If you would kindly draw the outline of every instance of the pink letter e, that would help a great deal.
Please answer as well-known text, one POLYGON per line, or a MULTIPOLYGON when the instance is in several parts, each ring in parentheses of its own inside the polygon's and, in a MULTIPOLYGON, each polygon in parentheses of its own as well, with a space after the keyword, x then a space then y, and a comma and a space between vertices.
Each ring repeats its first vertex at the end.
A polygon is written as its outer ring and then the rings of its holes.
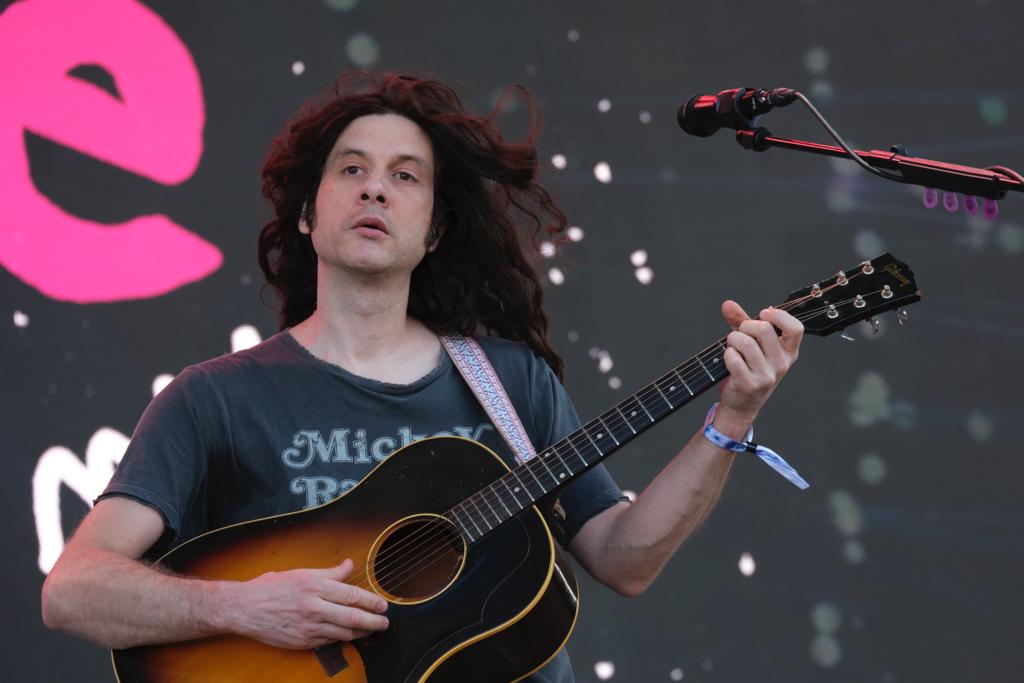
POLYGON ((24 0, 11 5, 0 17, 0 226, 0 263, 16 276, 50 298, 81 303, 105 302, 158 296, 209 275, 222 264, 221 250, 163 215, 143 215, 117 225, 106 225, 71 216, 42 195, 33 184, 24 139, 25 130, 165 185, 179 184, 194 174, 203 151, 204 106, 198 71, 185 45, 158 16, 135 0, 24 0), (113 76, 120 99, 85 81, 68 75, 70 70, 85 64, 101 66, 113 76))

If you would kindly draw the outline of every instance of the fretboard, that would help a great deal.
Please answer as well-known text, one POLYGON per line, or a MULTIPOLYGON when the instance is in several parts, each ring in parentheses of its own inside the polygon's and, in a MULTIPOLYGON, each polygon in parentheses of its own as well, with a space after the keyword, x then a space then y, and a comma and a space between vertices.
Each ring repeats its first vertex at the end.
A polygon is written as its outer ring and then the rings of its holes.
POLYGON ((521 511, 568 484, 571 480, 599 463, 638 435, 729 375, 722 358, 725 347, 724 338, 585 424, 579 429, 538 454, 536 458, 520 465, 449 510, 445 516, 455 524, 470 543, 476 541, 521 511))

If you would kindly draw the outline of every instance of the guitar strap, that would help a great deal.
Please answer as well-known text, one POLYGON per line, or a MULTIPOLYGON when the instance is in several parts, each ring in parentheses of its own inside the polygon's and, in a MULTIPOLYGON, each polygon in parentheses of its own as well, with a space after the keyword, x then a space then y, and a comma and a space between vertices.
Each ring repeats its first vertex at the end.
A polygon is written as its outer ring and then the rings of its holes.
POLYGON ((521 421, 489 360, 477 341, 470 337, 454 334, 439 337, 442 344, 470 388, 499 432, 510 446, 517 461, 522 464, 532 459, 537 455, 521 421))

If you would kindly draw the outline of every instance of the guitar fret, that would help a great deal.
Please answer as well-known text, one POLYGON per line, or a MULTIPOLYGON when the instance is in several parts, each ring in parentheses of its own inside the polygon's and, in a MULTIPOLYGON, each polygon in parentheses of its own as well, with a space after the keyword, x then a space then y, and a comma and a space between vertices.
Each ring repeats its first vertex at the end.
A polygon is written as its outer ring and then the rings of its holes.
MULTIPOLYGON (((479 512, 481 520, 488 526, 488 531, 493 529, 487 521, 485 515, 482 510, 473 499, 475 495, 466 500, 472 503, 474 508, 479 512)), ((474 526, 476 526, 475 521, 474 522, 474 526)), ((483 532, 480 533, 483 534, 483 532)))
POLYGON ((673 370, 673 372, 692 397, 695 395, 693 391, 680 373, 678 368, 673 370))
POLYGON ((656 382, 651 385, 656 389, 658 393, 668 406, 670 410, 674 409, 675 407, 669 400, 663 391, 658 387, 656 382))
POLYGON ((609 411, 606 415, 610 424, 615 425, 614 430, 617 432, 620 428, 624 432, 620 438, 616 432, 616 438, 619 443, 628 442, 636 433, 626 419, 624 414, 616 406, 615 413, 609 411))
POLYGON ((531 504, 533 500, 532 494, 531 494, 528 486, 524 480, 519 476, 518 471, 524 469, 523 467, 518 467, 512 471, 513 475, 515 476, 516 480, 519 484, 519 488, 526 494, 527 498, 527 505, 531 504))
MULTIPOLYGON (((724 355, 715 355, 713 358, 713 362, 716 372, 720 372, 723 378, 727 371, 724 365, 724 355)), ((715 379, 720 379, 721 377, 715 379)))
POLYGON ((650 412, 643 403, 643 402, 638 396, 634 396, 635 403, 638 403, 647 415, 651 422, 655 422, 655 419, 650 412))
POLYGON ((616 438, 614 434, 605 421, 600 417, 596 419, 604 426, 605 430, 615 443, 617 446, 621 444, 616 438))
MULTIPOLYGON (((560 482, 565 480, 566 472, 570 475, 575 474, 567 464, 561 454, 557 449, 552 449, 551 452, 558 460, 563 471, 558 474, 556 481, 560 482)), ((575 447, 570 441, 569 444, 575 451, 575 447)))
MULTIPOLYGON (((539 460, 552 479, 552 481, 557 483, 558 479, 554 474, 543 457, 538 454, 533 460, 539 460)), ((542 487, 543 490, 543 484, 542 487)))
MULTIPOLYGON (((491 505, 487 498, 486 493, 487 489, 483 489, 479 494, 481 498, 487 506, 491 513, 495 517, 496 524, 500 524, 501 520, 500 516, 494 509, 491 505)), ((486 515, 485 517, 485 524, 486 522, 486 515)))
POLYGON ((649 411, 653 416, 652 424, 656 422, 672 412, 671 406, 663 403, 658 396, 659 400, 658 403, 650 406, 649 411))
MULTIPOLYGON (((590 465, 580 452, 570 440, 570 444, 577 456, 583 464, 584 468, 590 465)), ((587 438, 590 439, 589 435, 587 435, 587 438)), ((590 443, 593 443, 592 439, 590 443)))
POLYGON ((637 434, 636 430, 631 425, 626 417, 618 407, 617 405, 615 409, 619 414, 623 420, 633 433, 634 435, 637 434))
MULTIPOLYGON (((455 522, 460 528, 464 536, 469 537, 470 541, 473 541, 472 534, 468 528, 464 524, 458 514, 454 514, 450 517, 445 517, 451 521, 455 522)), ((455 508, 452 508, 452 512, 454 513, 455 508)))
MULTIPOLYGON (((724 352, 727 347, 720 343, 713 347, 718 350, 712 354, 712 363, 716 371, 720 371, 723 378, 728 372, 724 364, 724 352)), ((719 376, 716 380, 721 379, 719 376)))
MULTIPOLYGON (((463 501, 460 505, 464 512, 464 517, 472 524, 476 531, 478 537, 482 537, 484 534, 483 532, 476 523, 471 514, 468 510, 465 504, 468 501, 463 501)), ((477 540, 472 538, 472 535, 470 535, 471 540, 477 540)))
POLYGON ((657 386, 653 382, 645 391, 644 404, 648 412, 652 417, 652 423, 656 422, 673 411, 674 407, 667 399, 657 386), (649 390, 651 388, 655 389, 653 393, 649 390))
MULTIPOLYGON (((514 490, 510 487, 506 481, 507 475, 500 478, 502 482, 511 495, 516 504, 521 511, 525 507, 516 495, 514 490)), ((518 477, 513 470, 510 474, 514 475, 518 480, 518 477)))
MULTIPOLYGON (((547 492, 544 486, 540 481, 536 474, 533 471, 532 460, 523 465, 522 469, 527 470, 541 489, 542 493, 546 493, 547 492)), ((541 497, 539 496, 533 496, 534 499, 541 497)), ((529 493, 528 487, 526 487, 527 492, 529 493)))
POLYGON ((629 414, 626 420, 635 435, 639 433, 632 424, 631 418, 639 418, 641 422, 640 430, 649 425, 643 421, 643 418, 636 409, 637 405, 647 416, 647 420, 651 423, 655 422, 653 418, 636 395, 633 395, 618 405, 629 409, 629 414), (631 403, 633 407, 629 407, 631 403))
POLYGON ((701 366, 707 374, 713 382, 717 379, 711 373, 705 365, 698 355, 696 359, 701 366))
MULTIPOLYGON (((593 446, 599 457, 604 455, 604 451, 601 451, 601 447, 597 443, 591 436, 588 428, 585 427, 581 430, 584 434, 590 441, 593 446)), ((591 464, 585 461, 583 462, 589 467, 591 464)), ((579 456, 582 458, 584 456, 579 456)))
POLYGON ((506 519, 511 518, 513 514, 504 501, 501 495, 495 486, 494 483, 487 488, 493 492, 494 496, 504 509, 507 516, 503 520, 500 516, 498 517, 499 521, 503 521, 506 519))

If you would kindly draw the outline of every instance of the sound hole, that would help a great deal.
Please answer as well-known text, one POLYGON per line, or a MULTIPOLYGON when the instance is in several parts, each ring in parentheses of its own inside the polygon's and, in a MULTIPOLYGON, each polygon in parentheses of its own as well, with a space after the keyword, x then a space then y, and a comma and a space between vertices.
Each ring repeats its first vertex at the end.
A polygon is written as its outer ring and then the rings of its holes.
POLYGON ((390 601, 405 603, 422 602, 442 592, 455 578, 463 564, 465 548, 462 538, 453 525, 444 517, 424 515, 403 520, 387 530, 378 544, 373 556, 371 573, 375 584, 390 601))

